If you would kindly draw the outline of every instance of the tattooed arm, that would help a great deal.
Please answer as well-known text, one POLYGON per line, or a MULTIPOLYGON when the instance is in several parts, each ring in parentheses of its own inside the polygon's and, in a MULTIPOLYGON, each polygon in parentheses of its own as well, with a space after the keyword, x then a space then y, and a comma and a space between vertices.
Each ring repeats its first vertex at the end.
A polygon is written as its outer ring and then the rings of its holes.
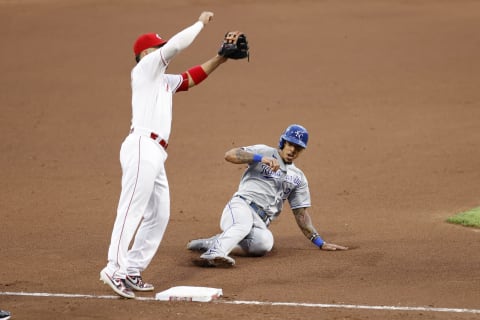
POLYGON ((327 242, 321 239, 318 233, 313 225, 309 214, 308 213, 306 208, 297 208, 292 210, 297 224, 303 233, 306 237, 317 245, 319 245, 319 248, 323 250, 335 251, 336 250, 347 250, 348 248, 346 247, 327 242), (318 238, 320 240, 314 240, 318 238))
POLYGON ((248 163, 261 162, 269 166, 273 171, 277 171, 280 167, 280 165, 277 159, 270 157, 263 156, 246 151, 241 148, 234 148, 226 152, 225 156, 225 160, 235 164, 244 164, 248 163))

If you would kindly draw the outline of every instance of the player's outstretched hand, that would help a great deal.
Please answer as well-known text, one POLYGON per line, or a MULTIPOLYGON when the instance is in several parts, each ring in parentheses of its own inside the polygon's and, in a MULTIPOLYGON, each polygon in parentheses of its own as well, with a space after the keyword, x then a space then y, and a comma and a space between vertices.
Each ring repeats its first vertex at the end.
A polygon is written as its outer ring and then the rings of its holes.
POLYGON ((344 250, 348 250, 348 247, 343 246, 331 243, 324 242, 324 243, 320 249, 323 250, 329 251, 344 250))
POLYGON ((198 20, 202 22, 205 26, 206 25, 212 20, 214 15, 213 12, 205 11, 201 13, 198 20))

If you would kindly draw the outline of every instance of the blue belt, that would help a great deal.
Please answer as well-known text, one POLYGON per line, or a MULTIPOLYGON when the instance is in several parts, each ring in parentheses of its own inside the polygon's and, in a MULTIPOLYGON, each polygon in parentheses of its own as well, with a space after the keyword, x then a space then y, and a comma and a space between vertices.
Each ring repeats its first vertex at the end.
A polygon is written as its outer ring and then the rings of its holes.
POLYGON ((269 225, 271 221, 270 218, 264 210, 263 208, 262 208, 252 201, 247 199, 240 195, 237 195, 238 197, 242 199, 250 205, 250 206, 257 214, 267 226, 269 225))

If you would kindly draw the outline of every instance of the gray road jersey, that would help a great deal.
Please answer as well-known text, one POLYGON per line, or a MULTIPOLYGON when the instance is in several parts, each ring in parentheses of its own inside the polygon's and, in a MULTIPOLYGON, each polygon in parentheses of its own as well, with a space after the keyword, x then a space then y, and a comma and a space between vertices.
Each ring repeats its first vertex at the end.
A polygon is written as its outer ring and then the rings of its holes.
POLYGON ((293 164, 285 164, 281 158, 277 149, 264 145, 254 145, 241 148, 246 151, 259 154, 263 156, 272 157, 276 158, 280 164, 280 168, 277 172, 273 172, 269 167, 261 163, 252 163, 248 167, 241 178, 238 190, 235 195, 240 195, 245 198, 254 202, 265 210, 272 219, 279 215, 283 207, 284 202, 287 198, 292 209, 303 207, 310 207, 311 203, 308 182, 303 172, 293 164))

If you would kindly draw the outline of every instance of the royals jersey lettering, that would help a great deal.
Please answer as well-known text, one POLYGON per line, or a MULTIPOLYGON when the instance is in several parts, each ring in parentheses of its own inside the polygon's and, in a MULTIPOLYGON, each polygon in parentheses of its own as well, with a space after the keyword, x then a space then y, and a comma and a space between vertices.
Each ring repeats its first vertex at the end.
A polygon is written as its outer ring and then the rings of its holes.
POLYGON ((242 148, 246 151, 262 155, 276 158, 280 163, 280 169, 276 172, 272 171, 268 166, 260 162, 250 164, 242 176, 239 187, 236 195, 240 195, 254 202, 265 210, 269 216, 273 218, 282 212, 284 200, 288 200, 292 209, 303 207, 310 207, 311 203, 308 182, 303 172, 293 164, 287 164, 281 159, 277 149, 264 145, 254 145, 242 148))

